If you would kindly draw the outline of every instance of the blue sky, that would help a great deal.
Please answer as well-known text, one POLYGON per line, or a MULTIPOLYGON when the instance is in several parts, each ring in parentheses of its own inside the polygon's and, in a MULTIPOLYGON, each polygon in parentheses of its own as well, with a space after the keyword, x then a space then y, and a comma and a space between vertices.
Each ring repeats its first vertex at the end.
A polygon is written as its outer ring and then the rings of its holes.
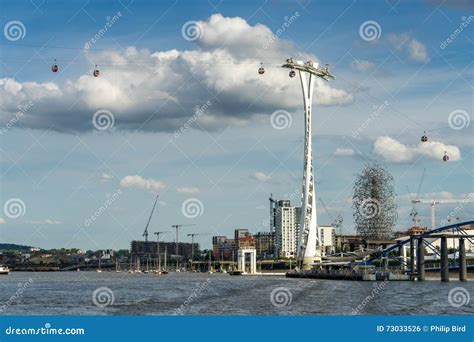
MULTIPOLYGON (((473 56, 473 7, 466 1, 299 1, 222 1, 164 1, 154 4, 147 1, 72 1, 65 3, 38 1, 1 1, 3 35, 1 39, 0 118, 2 127, 0 156, 2 204, 20 198, 21 216, 17 217, 5 209, 0 216, 0 241, 45 247, 128 248, 130 240, 140 238, 157 191, 161 194, 158 212, 151 223, 151 231, 171 229, 170 224, 184 223, 197 225, 183 230, 182 239, 188 231, 210 234, 196 238, 204 247, 210 247, 210 235, 232 235, 234 228, 247 228, 253 232, 268 230, 268 195, 291 199, 298 204, 301 185, 303 118, 299 79, 290 79, 280 66, 287 57, 311 58, 331 65, 336 81, 316 84, 314 116, 314 161, 317 197, 322 197, 332 216, 344 214, 344 233, 354 232, 350 200, 354 178, 368 160, 382 163, 394 176, 399 212, 398 231, 408 228, 410 206, 407 187, 415 194, 423 169, 427 169, 420 197, 440 199, 464 198, 473 192, 472 118, 473 56), (115 119, 112 127, 102 130, 93 125, 93 114, 105 110, 115 119), (272 113, 280 110, 291 123, 275 130, 272 113), (199 207, 197 216, 181 210, 184 202, 189 199, 199 207), (187 24, 197 29, 197 37, 182 34, 187 24), (20 22, 20 37, 7 30, 14 22, 20 22), (90 224, 85 222, 105 205, 106 209, 90 224), (54 58, 59 62, 60 73, 50 72, 54 58), (424 130, 428 131, 429 144, 419 144, 424 130), (102 73, 98 79, 91 76, 95 63, 102 73), (267 71, 262 77, 256 71, 262 61, 267 71), (375 28, 375 37, 363 32, 363 27, 375 28), (112 24, 103 35, 100 30, 115 16, 112 24), (18 118, 18 107, 32 103, 18 118), (444 150, 452 160, 442 163, 444 150)), ((473 217, 474 207, 467 203, 458 214, 463 221, 473 217)), ((450 213, 457 204, 438 206, 438 221, 450 213)), ((418 207, 424 224, 430 226, 428 205, 418 207)), ((319 223, 330 223, 330 218, 318 202, 319 223)), ((164 238, 173 242, 173 233, 164 238)))

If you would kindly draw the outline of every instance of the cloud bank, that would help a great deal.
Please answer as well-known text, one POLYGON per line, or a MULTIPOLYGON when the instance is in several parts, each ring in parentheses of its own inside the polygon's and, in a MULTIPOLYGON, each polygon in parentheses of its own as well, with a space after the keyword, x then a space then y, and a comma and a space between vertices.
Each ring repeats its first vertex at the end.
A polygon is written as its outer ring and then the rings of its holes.
POLYGON ((377 138, 374 144, 373 152, 383 157, 385 161, 399 163, 410 162, 421 156, 429 157, 430 159, 441 160, 445 152, 448 154, 451 161, 457 161, 461 159, 461 154, 460 150, 457 146, 442 144, 444 143, 438 142, 430 141, 413 146, 404 145, 404 144, 388 136, 382 136, 377 138))
MULTIPOLYGON (((247 123, 256 115, 269 115, 276 110, 283 108, 291 110, 300 106, 300 91, 297 79, 292 79, 278 66, 288 57, 288 51, 298 51, 290 42, 277 39, 264 50, 263 45, 273 34, 269 28, 260 24, 250 25, 242 18, 228 18, 215 13, 206 21, 200 21, 198 28, 203 30, 194 42, 197 46, 191 50, 152 51, 130 47, 120 51, 103 51, 96 54, 90 51, 85 51, 89 64, 98 64, 102 75, 96 79, 89 73, 73 80, 67 80, 62 84, 51 82, 20 82, 11 78, 0 78, 0 101, 3 105, 0 114, 1 122, 8 122, 18 111, 17 105, 32 102, 33 106, 23 114, 16 127, 48 129, 64 132, 82 132, 94 129, 92 115, 99 110, 111 111, 116 129, 172 132, 178 129, 194 114, 197 108, 210 101, 211 105, 200 115, 198 125, 192 126, 210 130, 236 123, 247 123), (267 71, 263 76, 256 73, 261 61, 265 64, 267 71)), ((317 80, 315 87, 315 102, 321 105, 343 105, 353 101, 353 96, 346 91, 334 88, 322 80, 317 80)), ((300 58, 312 58, 317 60, 316 56, 294 56, 300 58)))

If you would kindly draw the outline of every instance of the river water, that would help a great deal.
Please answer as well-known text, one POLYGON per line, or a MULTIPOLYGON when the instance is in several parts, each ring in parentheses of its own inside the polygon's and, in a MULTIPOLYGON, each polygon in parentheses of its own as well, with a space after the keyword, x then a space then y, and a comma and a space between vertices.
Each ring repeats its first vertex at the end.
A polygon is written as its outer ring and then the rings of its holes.
POLYGON ((55 272, 49 273, 13 272, 6 276, 0 276, 0 315, 213 315, 349 315, 353 314, 372 315, 474 315, 474 286, 474 281, 442 283, 438 280, 419 282, 363 282, 298 279, 270 276, 232 276, 224 274, 172 273, 168 275, 135 274, 108 272, 55 272))

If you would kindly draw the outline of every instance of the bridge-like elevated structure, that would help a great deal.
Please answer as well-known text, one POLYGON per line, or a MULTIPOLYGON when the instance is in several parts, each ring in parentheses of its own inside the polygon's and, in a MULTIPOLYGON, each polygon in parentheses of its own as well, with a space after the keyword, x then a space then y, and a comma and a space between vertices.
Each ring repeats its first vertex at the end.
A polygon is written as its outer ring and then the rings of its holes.
POLYGON ((382 259, 388 264, 388 260, 394 258, 394 252, 398 252, 398 257, 395 258, 401 261, 402 268, 415 280, 421 281, 425 280, 425 248, 430 249, 434 254, 440 258, 440 266, 441 280, 446 282, 449 281, 449 268, 448 239, 458 239, 459 273, 459 280, 463 281, 467 281, 466 244, 466 239, 469 243, 474 244, 474 235, 470 235, 465 231, 464 227, 473 225, 474 221, 469 221, 461 222, 433 229, 420 234, 414 234, 409 236, 404 240, 390 246, 383 250, 375 252, 370 256, 369 260, 382 259), (432 243, 440 238, 441 241, 440 251, 432 243), (409 265, 407 262, 406 251, 406 247, 409 247, 410 253, 410 260, 409 265))

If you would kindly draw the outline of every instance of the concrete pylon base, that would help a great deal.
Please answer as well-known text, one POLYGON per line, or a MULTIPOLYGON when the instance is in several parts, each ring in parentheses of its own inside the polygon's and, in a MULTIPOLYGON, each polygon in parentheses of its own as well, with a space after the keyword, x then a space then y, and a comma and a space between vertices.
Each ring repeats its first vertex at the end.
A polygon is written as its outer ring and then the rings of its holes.
POLYGON ((310 270, 313 268, 313 264, 316 263, 321 262, 321 257, 317 256, 313 256, 315 257, 304 257, 302 264, 302 269, 305 270, 310 270))

